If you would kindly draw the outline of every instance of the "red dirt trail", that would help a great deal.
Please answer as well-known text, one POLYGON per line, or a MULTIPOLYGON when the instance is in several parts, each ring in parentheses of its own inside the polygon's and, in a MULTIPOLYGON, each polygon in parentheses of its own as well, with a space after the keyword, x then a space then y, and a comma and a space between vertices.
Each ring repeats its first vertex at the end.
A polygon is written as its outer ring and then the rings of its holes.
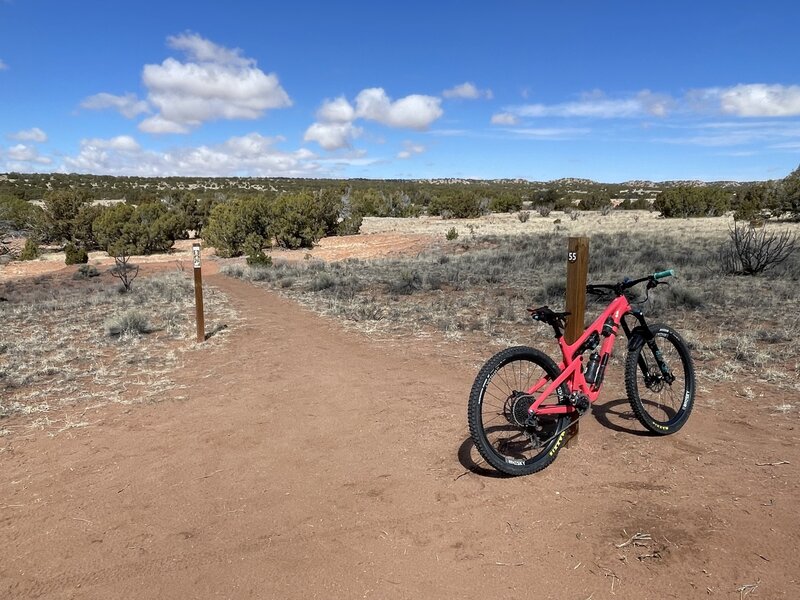
POLYGON ((696 410, 681 433, 663 438, 648 437, 632 419, 617 380, 612 379, 593 415, 583 419, 579 442, 540 474, 508 480, 471 466, 465 402, 479 360, 488 359, 458 345, 419 340, 385 342, 357 334, 249 283, 214 275, 205 280, 227 293, 243 318, 220 347, 192 351, 179 378, 185 399, 132 407, 109 406, 86 412, 91 426, 56 435, 9 436, 0 455, 0 598, 162 599, 167 598, 410 598, 666 599, 671 598, 800 598, 797 416, 771 414, 766 406, 701 387, 696 410), (627 543, 635 533, 649 534, 650 539, 627 543))

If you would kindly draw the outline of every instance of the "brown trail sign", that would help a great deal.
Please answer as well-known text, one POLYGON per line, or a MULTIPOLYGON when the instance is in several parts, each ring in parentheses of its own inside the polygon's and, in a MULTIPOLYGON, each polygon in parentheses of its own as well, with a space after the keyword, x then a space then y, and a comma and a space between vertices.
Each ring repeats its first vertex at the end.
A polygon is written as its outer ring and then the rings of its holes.
MULTIPOLYGON (((568 242, 567 265, 566 310, 571 314, 567 317, 565 333, 566 342, 570 344, 574 343, 584 331, 586 300, 586 290, 588 270, 589 242, 588 237, 569 237, 568 242)), ((577 420, 568 430, 569 436, 567 447, 576 443, 579 430, 579 424, 577 420)))

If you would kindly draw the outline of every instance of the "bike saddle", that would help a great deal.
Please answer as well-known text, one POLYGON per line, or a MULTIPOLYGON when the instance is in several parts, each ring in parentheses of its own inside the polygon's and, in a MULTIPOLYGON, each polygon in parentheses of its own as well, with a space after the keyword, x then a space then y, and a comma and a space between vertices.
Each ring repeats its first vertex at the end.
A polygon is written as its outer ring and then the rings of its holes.
POLYGON ((550 324, 557 323, 563 325, 567 316, 571 314, 570 312, 557 312, 553 311, 547 306, 537 308, 529 307, 526 309, 531 315, 534 320, 550 324))

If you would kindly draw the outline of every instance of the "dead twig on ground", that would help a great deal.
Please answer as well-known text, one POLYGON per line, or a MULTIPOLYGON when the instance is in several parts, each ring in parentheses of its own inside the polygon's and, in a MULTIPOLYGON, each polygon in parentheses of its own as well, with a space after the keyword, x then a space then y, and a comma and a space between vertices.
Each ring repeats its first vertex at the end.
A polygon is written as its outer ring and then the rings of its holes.
POLYGON ((632 544, 635 546, 642 546, 647 545, 640 542, 648 541, 652 541, 651 535, 646 533, 637 533, 632 536, 626 541, 620 544, 615 544, 615 548, 623 548, 632 544))
POLYGON ((760 580, 755 583, 751 584, 745 584, 736 589, 740 594, 740 600, 743 600, 751 593, 757 588, 760 583, 760 580))
POLYGON ((783 460, 779 460, 781 461, 773 462, 766 462, 762 463, 756 462, 755 465, 758 466, 777 466, 785 464, 790 464, 789 461, 783 460))

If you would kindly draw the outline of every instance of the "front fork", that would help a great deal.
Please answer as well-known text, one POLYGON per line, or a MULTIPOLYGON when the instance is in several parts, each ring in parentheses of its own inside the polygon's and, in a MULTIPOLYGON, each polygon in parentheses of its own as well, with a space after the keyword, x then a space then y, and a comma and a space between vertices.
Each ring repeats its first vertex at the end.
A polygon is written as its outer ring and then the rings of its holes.
MULTIPOLYGON (((675 379, 669 368, 663 359, 663 355, 658 347, 655 336, 648 325, 641 310, 632 310, 629 314, 635 317, 639 322, 638 326, 631 330, 623 317, 621 320, 622 327, 630 343, 631 338, 634 333, 639 334, 644 338, 645 342, 652 353, 660 370, 662 380, 670 385, 675 379)), ((645 360, 641 353, 638 358, 638 364, 648 387, 652 384, 658 381, 658 376, 651 373, 645 360)))

